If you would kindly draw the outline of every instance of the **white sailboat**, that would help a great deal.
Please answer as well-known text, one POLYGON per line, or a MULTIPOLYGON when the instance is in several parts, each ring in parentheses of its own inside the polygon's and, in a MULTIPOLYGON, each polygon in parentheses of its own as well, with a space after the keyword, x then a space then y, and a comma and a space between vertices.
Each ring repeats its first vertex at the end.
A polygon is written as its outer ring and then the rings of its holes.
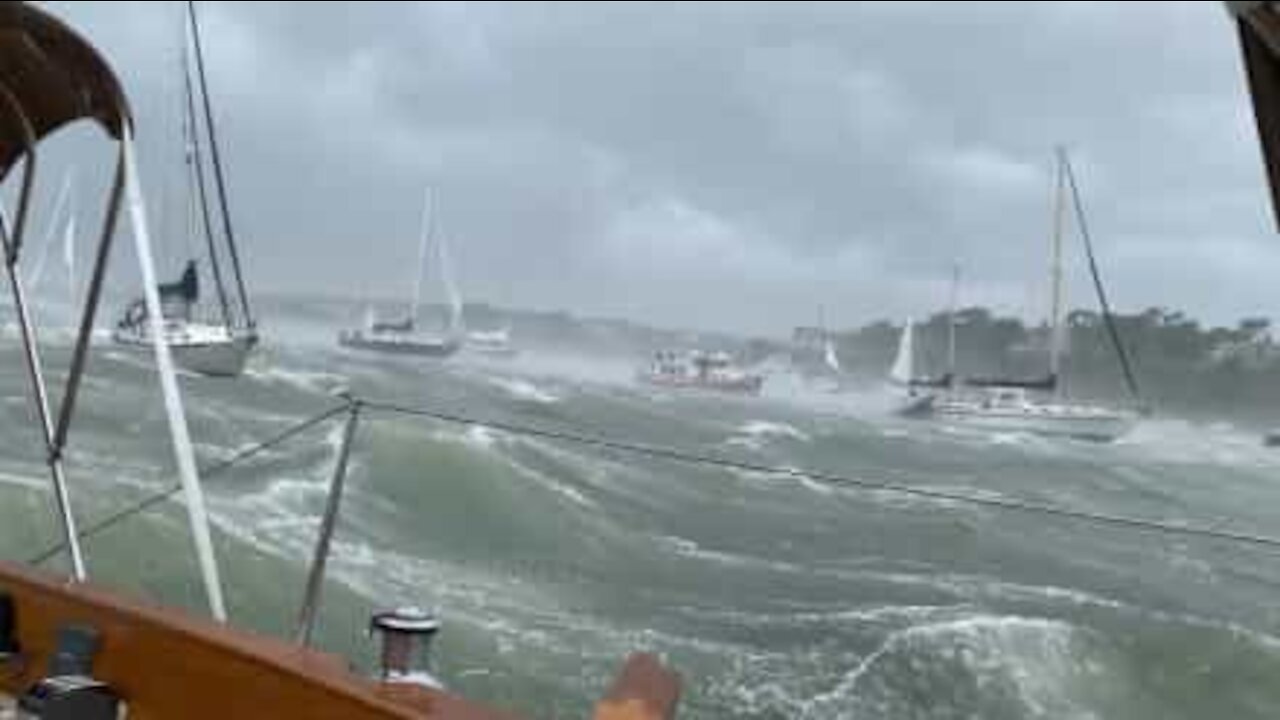
MULTIPOLYGON (((219 303, 218 319, 206 320, 196 315, 200 294, 196 260, 189 260, 180 280, 158 286, 163 315, 158 327, 178 364, 188 370, 210 376, 239 376, 259 339, 242 274, 229 208, 226 188, 204 68, 199 29, 193 6, 188 2, 182 58, 185 99, 185 131, 188 196, 200 210, 198 224, 207 242, 208 261, 219 303), (211 217, 200 136, 206 133, 222 226, 215 230, 211 217), (238 305, 233 307, 223 277, 216 235, 220 235, 230 259, 236 287, 238 305), (203 107, 203 130, 196 108, 196 87, 203 107), (195 89, 192 82, 193 73, 197 80, 195 89), (193 55, 195 59, 194 69, 190 61, 193 55)), ((151 349, 153 323, 148 321, 148 304, 140 297, 128 307, 113 332, 113 339, 120 345, 144 351, 151 349)))
POLYGON ((834 344, 829 337, 825 341, 823 358, 824 364, 830 372, 840 375, 843 371, 836 352, 834 344))
POLYGON ((406 317, 393 321, 378 321, 371 308, 366 308, 363 327, 341 331, 338 340, 341 346, 356 349, 383 353, 443 358, 455 354, 461 347, 465 331, 463 325, 461 296, 454 281, 447 246, 442 236, 434 245, 437 253, 436 257, 448 303, 447 325, 443 332, 425 331, 419 327, 419 310, 423 273, 429 249, 435 234, 435 210, 429 188, 425 197, 417 265, 413 276, 412 295, 406 317))
MULTIPOLYGON (((1105 441, 1113 440, 1129 431, 1139 418, 1136 412, 1071 401, 1063 397, 1060 375, 1064 341, 1062 275, 1062 232, 1065 198, 1070 169, 1065 152, 1058 149, 1055 184, 1055 204, 1051 250, 1051 308, 1048 376, 1033 379, 987 378, 967 378, 959 388, 952 381, 949 372, 947 384, 913 407, 909 414, 932 417, 951 423, 991 430, 1027 432, 1105 441)), ((1136 388, 1118 340, 1116 348, 1135 396, 1136 388)), ((954 299, 951 311, 951 364, 954 369, 954 299)), ((1100 282, 1096 282, 1105 313, 1109 317, 1100 282)), ((909 322, 903 342, 910 354, 909 322)), ((1073 201, 1079 215, 1079 200, 1072 181, 1073 201)), ((903 371, 910 378, 911 369, 895 367, 893 375, 903 371)))
POLYGON ((896 409, 897 413, 906 416, 917 416, 931 413, 938 396, 938 390, 950 387, 953 378, 950 372, 940 378, 932 379, 917 375, 914 347, 914 323, 909 317, 904 324, 894 361, 891 367, 889 377, 892 388, 903 395, 896 409))

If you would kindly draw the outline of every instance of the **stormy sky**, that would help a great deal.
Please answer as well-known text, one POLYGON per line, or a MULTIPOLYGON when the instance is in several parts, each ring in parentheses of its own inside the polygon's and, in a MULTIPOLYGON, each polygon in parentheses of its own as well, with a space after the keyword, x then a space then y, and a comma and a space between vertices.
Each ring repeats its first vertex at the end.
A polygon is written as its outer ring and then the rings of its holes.
MULTIPOLYGON (((775 334, 815 319, 821 305, 829 325, 843 327, 881 316, 918 315, 945 304, 952 262, 963 266, 962 299, 1033 317, 1044 312, 1053 146, 1069 147, 1113 301, 1123 310, 1169 304, 1216 323, 1280 308, 1280 242, 1268 217, 1262 170, 1232 27, 1219 3, 1167 3, 545 4, 200 2, 211 85, 250 282, 258 291, 389 297, 407 293, 425 186, 434 186, 464 295, 471 301, 616 316, 669 325, 775 334)), ((134 102, 151 209, 175 201, 182 152, 176 139, 181 8, 175 3, 49 3, 51 8, 91 37, 116 65, 134 102)), ((1092 303, 1078 238, 1072 234, 1067 256, 1072 305, 1092 303)))

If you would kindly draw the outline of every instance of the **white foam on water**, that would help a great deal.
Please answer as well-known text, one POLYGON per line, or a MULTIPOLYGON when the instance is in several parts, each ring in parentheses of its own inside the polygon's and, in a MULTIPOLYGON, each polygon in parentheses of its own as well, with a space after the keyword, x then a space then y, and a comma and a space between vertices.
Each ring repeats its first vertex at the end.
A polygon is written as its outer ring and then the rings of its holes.
POLYGON ((738 427, 736 432, 741 435, 754 438, 779 438, 807 442, 811 441, 810 436, 793 426, 782 422, 756 419, 747 422, 738 427))
POLYGON ((336 373, 295 369, 289 369, 275 362, 261 367, 251 366, 245 370, 245 376, 265 384, 281 385, 311 393, 328 394, 334 389, 346 385, 347 377, 336 373))
POLYGON ((563 497, 580 506, 587 508, 596 508, 597 504, 579 490, 552 478, 545 473, 538 471, 510 458, 504 458, 510 467, 518 474, 532 480, 547 489, 563 497))
POLYGON ((36 477, 5 472, 0 472, 0 484, 8 486, 41 492, 47 492, 51 489, 49 480, 36 478, 36 477))
POLYGON ((1117 451, 1137 456, 1144 460, 1154 460, 1167 463, 1272 469, 1280 466, 1280 449, 1265 447, 1261 434, 1240 428, 1226 422, 1202 423, 1170 418, 1143 420, 1127 435, 1113 443, 1117 451))
POLYGON ((452 429, 438 429, 431 432, 427 437, 436 442, 461 445, 474 450, 484 451, 497 455, 496 449, 500 441, 506 441, 505 435, 501 435, 484 425, 473 424, 460 431, 452 429))
POLYGON ((512 398, 521 401, 543 404, 552 404, 560 402, 562 398, 551 391, 539 386, 530 380, 512 377, 489 376, 485 379, 493 385, 504 391, 512 398))
MULTIPOLYGON (((976 683, 982 684, 995 677, 1011 682, 1032 716, 1060 716, 1064 710, 1073 714, 1079 710, 1070 699, 1072 677, 1081 671, 1085 661, 1076 647, 1077 628, 1062 621, 1006 615, 979 614, 968 617, 911 626, 888 634, 882 644, 851 667, 834 687, 800 703, 800 718, 853 717, 862 684, 888 656, 899 654, 909 655, 908 666, 923 669, 930 660, 959 664, 970 671, 976 683)), ((875 687, 874 693, 892 692, 893 678, 886 685, 875 687)))

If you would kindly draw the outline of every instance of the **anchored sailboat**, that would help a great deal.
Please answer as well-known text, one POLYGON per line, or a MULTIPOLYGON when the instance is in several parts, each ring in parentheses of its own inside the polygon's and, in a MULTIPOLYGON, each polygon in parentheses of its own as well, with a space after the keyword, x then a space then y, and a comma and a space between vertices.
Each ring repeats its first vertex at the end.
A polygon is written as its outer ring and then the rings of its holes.
MULTIPOLYGON (((197 261, 189 260, 179 280, 159 287, 164 311, 162 330, 178 364, 189 370, 211 376, 237 376, 242 372, 259 339, 242 272, 229 206, 226 184, 207 84, 199 27, 193 3, 188 1, 186 11, 186 40, 183 44, 182 65, 184 86, 185 152, 188 197, 194 197, 199 219, 192 218, 206 242, 208 263, 218 301, 218 314, 216 320, 208 321, 195 316, 200 298, 197 261), (212 217, 201 138, 206 135, 221 223, 216 229, 212 217), (235 283, 235 303, 231 300, 221 265, 219 239, 228 254, 235 283), (197 92, 203 112, 203 123, 197 111, 197 92)), ((148 307, 140 297, 129 305, 114 330, 113 337, 118 344, 139 348, 150 347, 150 326, 147 320, 148 307)))
MULTIPOLYGON (((1139 397, 1135 378, 1113 322, 1093 253, 1071 167, 1065 151, 1060 148, 1056 152, 1054 214, 1051 251, 1051 315, 1047 374, 1036 378, 979 377, 966 378, 959 388, 954 382, 954 298, 951 310, 950 341, 951 370, 945 377, 946 383, 923 383, 908 379, 908 386, 929 385, 938 389, 907 405, 903 414, 932 417, 951 422, 988 429, 1021 431, 1108 441, 1126 433, 1138 421, 1136 412, 1068 401, 1062 397, 1061 363, 1064 347, 1062 268, 1062 240, 1066 195, 1069 190, 1088 258, 1092 275, 1107 327, 1134 401, 1139 397)), ((904 334, 904 345, 910 353, 909 322, 904 334)), ((911 379, 911 369, 895 366, 893 376, 902 371, 911 379)))
POLYGON ((915 416, 931 413, 937 397, 936 390, 950 387, 954 376, 951 372, 937 378, 928 378, 917 374, 914 348, 914 323, 909 317, 905 323, 901 334, 895 359, 890 371, 890 381, 893 387, 906 394, 897 408, 898 415, 915 416))
POLYGON ((345 347, 384 353, 443 358, 453 355, 461 348, 464 331, 462 317, 462 301, 452 275, 452 268, 446 244, 442 236, 435 244, 437 265, 440 271, 449 307, 447 325, 443 333, 424 331, 419 328, 419 311, 423 273, 429 249, 436 234, 436 214, 429 188, 425 197, 417 265, 413 277, 412 295, 406 317, 392 321, 378 321, 371 308, 366 308, 364 327, 342 331, 339 335, 339 344, 345 347))

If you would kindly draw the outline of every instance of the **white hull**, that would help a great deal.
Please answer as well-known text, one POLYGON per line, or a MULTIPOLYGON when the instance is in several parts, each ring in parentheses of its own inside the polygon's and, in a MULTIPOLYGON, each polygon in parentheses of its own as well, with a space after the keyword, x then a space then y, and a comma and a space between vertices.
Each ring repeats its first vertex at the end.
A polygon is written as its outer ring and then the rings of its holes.
POLYGON ((1040 435, 1068 437, 1101 441, 1112 441, 1129 432, 1137 421, 1136 415, 1100 408, 1066 405, 1035 405, 1019 408, 996 407, 988 408, 975 403, 935 401, 928 415, 941 421, 958 426, 969 427, 990 431, 1031 433, 1040 435))
MULTIPOLYGON (((205 328, 193 326, 194 332, 173 332, 166 339, 176 364, 188 371, 212 377, 235 377, 241 375, 257 342, 257 335, 229 333, 223 328, 209 328, 210 332, 200 332, 205 328)), ((153 347, 149 334, 120 330, 112 336, 118 345, 144 352, 151 352, 153 347)))

